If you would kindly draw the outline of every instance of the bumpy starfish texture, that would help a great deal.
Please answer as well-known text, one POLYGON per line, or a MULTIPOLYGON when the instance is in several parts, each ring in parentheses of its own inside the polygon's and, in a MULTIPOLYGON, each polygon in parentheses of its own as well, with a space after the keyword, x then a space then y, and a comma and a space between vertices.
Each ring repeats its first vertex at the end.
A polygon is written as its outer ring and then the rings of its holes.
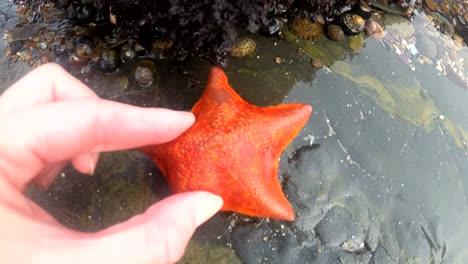
POLYGON ((284 104, 262 108, 250 104, 242 99, 230 86, 224 72, 219 67, 212 67, 206 88, 202 96, 192 109, 196 119, 195 124, 183 134, 176 139, 168 143, 144 147, 142 151, 150 155, 165 176, 172 191, 176 193, 198 190, 204 190, 221 196, 225 202, 222 210, 231 211, 253 216, 274 218, 292 221, 295 217, 293 210, 282 191, 280 183, 277 177, 280 155, 284 149, 300 131, 307 121, 312 111, 312 106, 304 104, 284 104))

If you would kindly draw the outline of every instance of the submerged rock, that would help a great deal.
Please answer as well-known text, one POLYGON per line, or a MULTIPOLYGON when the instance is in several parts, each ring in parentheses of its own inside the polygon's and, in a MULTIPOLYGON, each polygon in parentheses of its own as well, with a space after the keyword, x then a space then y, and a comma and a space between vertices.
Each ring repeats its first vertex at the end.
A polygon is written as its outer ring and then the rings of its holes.
POLYGON ((390 33, 398 35, 402 37, 403 38, 408 38, 412 36, 415 32, 415 28, 409 20, 397 15, 387 14, 386 13, 383 17, 382 24, 385 25, 385 29, 390 33))
POLYGON ((318 23, 313 23, 309 18, 305 17, 301 18, 297 18, 293 19, 288 23, 288 27, 291 32, 298 37, 305 40, 315 40, 319 39, 322 35, 322 27, 323 26, 318 23))
POLYGON ((252 39, 247 37, 245 37, 238 40, 234 43, 230 53, 231 53, 232 56, 237 57, 243 57, 252 53, 256 50, 256 44, 255 40, 252 39))
POLYGON ((371 19, 370 19, 366 21, 365 27, 365 31, 368 36, 372 36, 378 39, 380 39, 384 37, 385 36, 385 32, 382 26, 377 22, 371 19))
POLYGON ((435 43, 430 38, 425 35, 418 35, 417 39, 416 46, 419 52, 423 55, 429 58, 432 58, 436 57, 437 53, 437 47, 435 43))
POLYGON ((334 24, 330 25, 329 25, 327 29, 327 35, 331 40, 338 41, 342 40, 344 37, 344 32, 343 30, 340 26, 336 25, 332 25, 334 24))

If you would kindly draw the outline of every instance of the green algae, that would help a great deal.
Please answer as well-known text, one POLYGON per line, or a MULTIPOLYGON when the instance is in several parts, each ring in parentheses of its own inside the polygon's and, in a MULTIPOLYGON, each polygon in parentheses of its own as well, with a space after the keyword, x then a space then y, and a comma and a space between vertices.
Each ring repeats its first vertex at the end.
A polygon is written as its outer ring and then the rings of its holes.
POLYGON ((465 130, 456 124, 451 120, 447 118, 444 118, 441 122, 445 128, 447 132, 452 138, 457 146, 457 147, 461 148, 465 148, 467 147, 468 137, 468 131, 465 130))
POLYGON ((350 36, 349 39, 349 43, 348 45, 350 49, 354 52, 357 52, 363 48, 364 44, 364 40, 363 33, 360 34, 355 36, 350 36))
POLYGON ((330 68, 335 72, 341 76, 352 81, 357 85, 357 89, 363 94, 374 99, 379 106, 384 110, 396 116, 417 126, 430 130, 433 128, 433 120, 438 115, 438 111, 434 104, 426 97, 422 95, 422 89, 416 82, 412 85, 404 84, 398 84, 398 80, 386 81, 380 80, 364 71, 361 67, 343 62, 337 62, 330 68))
POLYGON ((342 77, 350 80, 357 85, 358 88, 361 93, 376 100, 380 107, 386 111, 392 113, 396 113, 396 103, 394 99, 390 93, 386 88, 383 83, 376 78, 370 75, 357 72, 361 70, 354 65, 346 63, 342 61, 338 61, 330 67, 336 73, 342 77))
POLYGON ((336 42, 332 42, 324 37, 314 41, 308 40, 302 40, 296 37, 293 33, 286 29, 282 30, 286 41, 292 45, 299 48, 303 48, 306 53, 311 57, 320 59, 325 66, 329 67, 336 61, 344 59, 346 55, 346 49, 340 45, 336 42))
POLYGON ((427 130, 431 130, 433 126, 433 121, 438 115, 438 110, 432 101, 428 100, 422 96, 422 88, 418 86, 401 85, 397 87, 395 85, 387 84, 391 89, 394 97, 398 106, 395 110, 395 115, 417 126, 425 128, 427 130))
MULTIPOLYGON (((435 126, 434 121, 442 115, 433 102, 424 92, 419 82, 414 81, 411 85, 397 79, 387 80, 381 80, 373 76, 361 67, 341 61, 337 61, 330 68, 340 76, 353 82, 356 86, 359 92, 371 98, 385 111, 416 126, 423 128, 427 131, 431 131, 435 126)), ((466 148, 466 142, 468 142, 468 132, 454 122, 447 118, 443 118, 441 121, 442 126, 446 129, 447 133, 454 141, 456 146, 460 148, 466 148)))
POLYGON ((230 264, 238 264, 242 263, 233 250, 230 248, 217 245, 203 244, 192 240, 187 247, 184 255, 182 259, 177 263, 182 264, 202 264, 207 263, 230 264))

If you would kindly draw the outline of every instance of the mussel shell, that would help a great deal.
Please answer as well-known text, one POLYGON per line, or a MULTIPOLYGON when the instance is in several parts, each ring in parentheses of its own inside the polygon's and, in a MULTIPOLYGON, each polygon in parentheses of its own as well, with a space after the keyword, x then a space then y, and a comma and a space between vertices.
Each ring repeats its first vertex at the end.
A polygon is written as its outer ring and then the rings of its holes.
POLYGON ((20 40, 16 41, 14 41, 9 44, 9 48, 11 49, 11 53, 14 54, 15 54, 23 48, 23 44, 24 42, 20 40))
POLYGON ((275 18, 273 18, 269 20, 264 24, 260 27, 259 32, 260 35, 267 36, 267 37, 276 36, 281 30, 281 24, 279 20, 275 18))
POLYGON ((61 42, 57 43, 56 43, 52 45, 52 48, 55 55, 60 55, 65 54, 66 50, 67 52, 67 47, 65 43, 61 42))
POLYGON ((63 8, 69 5, 69 0, 57 0, 56 3, 57 7, 62 8, 63 8))
POLYGON ((123 62, 126 62, 134 58, 136 54, 135 53, 135 52, 131 47, 129 44, 126 44, 122 46, 120 52, 120 57, 123 62))
POLYGON ((112 49, 110 50, 105 50, 101 55, 99 59, 99 67, 105 72, 109 73, 113 73, 117 71, 120 65, 120 60, 118 55, 116 51, 112 49))
POLYGON ((75 41, 76 44, 84 44, 88 45, 91 49, 94 49, 95 47, 94 41, 89 37, 87 36, 82 36, 78 37, 75 41))
POLYGON ((61 66, 67 70, 69 70, 69 58, 66 56, 56 56, 55 61, 54 59, 54 63, 55 63, 61 66))
POLYGON ((372 14, 372 9, 371 9, 367 6, 361 4, 357 4, 351 9, 351 13, 352 12, 360 16, 365 20, 367 20, 371 18, 372 14))
POLYGON ((70 4, 66 10, 66 17, 70 20, 76 20, 77 16, 76 6, 72 3, 73 4, 70 4))
POLYGON ((43 15, 39 12, 35 13, 34 15, 30 16, 28 20, 29 24, 40 23, 44 21, 44 19, 43 15))
POLYGON ((73 56, 69 56, 68 63, 69 68, 75 71, 81 71, 82 67, 83 67, 88 64, 89 60, 90 59, 85 58, 81 58, 71 55, 73 56))
POLYGON ((72 40, 65 40, 65 45, 64 43, 66 50, 67 54, 72 55, 70 54, 74 53, 75 47, 74 41, 72 40))
POLYGON ((79 58, 83 59, 84 58, 89 59, 92 53, 92 50, 89 45, 88 45, 84 43, 78 43, 75 47, 75 55, 79 58))
POLYGON ((106 42, 110 44, 114 44, 121 40, 122 38, 122 30, 120 27, 116 27, 108 34, 104 35, 104 38, 106 42))
POLYGON ((147 55, 148 54, 148 50, 142 45, 140 43, 136 42, 134 45, 133 49, 135 52, 139 57, 143 57, 147 55))
POLYGON ((94 22, 96 22, 98 24, 103 24, 107 22, 107 17, 108 19, 109 15, 106 9, 102 8, 98 9, 97 9, 94 16, 94 22))
POLYGON ((76 18, 78 21, 85 22, 89 22, 93 19, 95 11, 93 6, 91 5, 80 5, 82 6, 78 6, 76 10, 76 18))

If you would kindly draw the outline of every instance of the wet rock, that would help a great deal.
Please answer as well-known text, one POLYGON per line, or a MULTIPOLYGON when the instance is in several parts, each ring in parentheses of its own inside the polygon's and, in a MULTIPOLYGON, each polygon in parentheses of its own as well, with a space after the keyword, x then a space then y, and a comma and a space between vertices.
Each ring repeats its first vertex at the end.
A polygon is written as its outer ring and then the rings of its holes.
POLYGON ((323 219, 319 222, 315 228, 315 231, 320 240, 326 247, 335 248, 341 248, 346 251, 351 252, 359 251, 364 249, 365 245, 364 241, 366 236, 363 229, 354 221, 353 216, 346 208, 339 206, 333 206, 328 212, 323 219))
POLYGON ((316 42, 304 41, 301 40, 289 31, 285 30, 283 33, 287 42, 297 48, 297 52, 301 55, 307 55, 313 58, 319 58, 325 66, 330 67, 336 60, 340 60, 345 57, 346 51, 342 46, 335 42, 331 42, 327 39, 321 39, 316 42))
POLYGON ((373 20, 370 19, 366 21, 365 27, 365 31, 368 36, 372 36, 378 39, 380 39, 384 37, 385 33, 383 27, 377 22, 373 20))
POLYGON ((456 43, 460 46, 464 46, 463 45, 464 42, 462 37, 456 34, 453 36, 453 38, 455 42, 456 43))
POLYGON ((437 54, 437 47, 435 43, 428 37, 424 35, 421 35, 417 37, 417 39, 416 46, 419 52, 423 55, 429 58, 434 58, 437 54))
POLYGON ((230 248, 217 245, 203 244, 195 241, 191 241, 187 247, 184 256, 178 263, 181 264, 204 263, 209 263, 232 264, 242 264, 241 260, 237 256, 234 250, 230 248))
POLYGON ((386 14, 383 18, 382 24, 385 25, 385 28, 387 32, 401 36, 403 38, 408 38, 412 36, 415 32, 415 28, 414 27, 409 20, 406 19, 400 16, 390 14, 386 14))
POLYGON ((323 68, 323 64, 321 60, 317 58, 314 58, 310 60, 310 64, 313 65, 311 66, 317 69, 321 68, 322 66, 323 68))
POLYGON ((438 5, 436 1, 434 0, 424 0, 424 5, 429 9, 432 11, 436 11, 438 7, 438 5))
POLYGON ((340 26, 336 25, 329 25, 327 29, 327 35, 331 40, 338 41, 342 40, 344 37, 344 32, 342 28, 340 26))
POLYGON ((450 7, 444 2, 443 1, 439 3, 439 8, 440 6, 441 11, 445 16, 449 18, 452 17, 451 10, 450 12, 450 7))
POLYGON ((235 57, 243 57, 248 55, 252 53, 256 50, 256 44, 255 40, 252 39, 247 37, 245 37, 236 41, 233 45, 231 51, 231 55, 235 57))

